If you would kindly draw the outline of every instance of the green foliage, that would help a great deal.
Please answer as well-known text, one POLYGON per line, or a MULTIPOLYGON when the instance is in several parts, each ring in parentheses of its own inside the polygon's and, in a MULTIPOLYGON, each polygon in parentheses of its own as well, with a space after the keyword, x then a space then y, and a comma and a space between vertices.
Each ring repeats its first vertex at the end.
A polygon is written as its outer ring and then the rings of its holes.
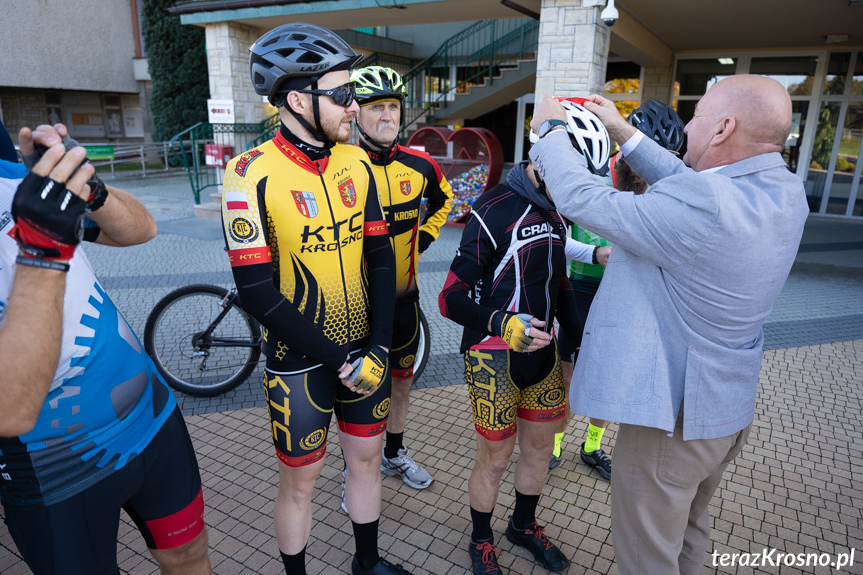
POLYGON ((853 173, 856 167, 856 165, 844 157, 842 156, 838 156, 836 162, 835 171, 840 172, 846 172, 853 173))
POLYGON ((823 166, 828 165, 832 150, 833 142, 835 138, 836 128, 832 121, 831 108, 825 105, 820 111, 818 125, 815 136, 812 155, 812 160, 823 166))
POLYGON ((207 120, 206 102, 209 96, 209 83, 204 28, 180 25, 180 16, 170 14, 167 10, 177 0, 144 0, 142 12, 142 29, 148 60, 149 71, 153 82, 153 89, 150 102, 154 123, 153 140, 166 140, 196 123, 207 120))

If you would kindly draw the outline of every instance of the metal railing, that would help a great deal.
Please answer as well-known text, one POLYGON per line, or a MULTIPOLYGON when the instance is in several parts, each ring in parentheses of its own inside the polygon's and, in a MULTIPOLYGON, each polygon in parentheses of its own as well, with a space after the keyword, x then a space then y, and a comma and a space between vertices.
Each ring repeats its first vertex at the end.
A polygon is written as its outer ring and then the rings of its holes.
POLYGON ((376 66, 382 66, 391 68, 403 76, 407 75, 414 67, 417 61, 410 58, 375 52, 362 59, 358 65, 359 67, 376 66))
MULTIPOLYGON (((133 173, 140 173, 142 177, 146 177, 150 173, 157 171, 163 172, 171 170, 170 159, 173 153, 168 142, 156 142, 136 144, 94 143, 88 143, 81 144, 87 149, 94 167, 99 168, 110 167, 110 178, 116 178, 119 170, 124 176, 133 173), (101 153, 90 154, 91 149, 99 149, 101 153)), ((101 177, 105 177, 105 170, 99 169, 98 173, 101 177)))
POLYGON ((174 136, 167 144, 178 159, 174 163, 181 163, 188 173, 196 204, 201 204, 200 193, 206 188, 222 185, 225 165, 230 158, 254 147, 273 137, 279 125, 278 113, 258 123, 242 124, 212 124, 205 122, 200 122, 174 136))
POLYGON ((443 108, 460 93, 468 93, 470 87, 486 83, 493 84, 495 78, 503 69, 517 65, 517 60, 535 57, 539 37, 539 22, 531 18, 479 21, 445 41, 433 55, 421 62, 403 76, 408 92, 408 100, 405 109, 405 129, 424 119, 430 122, 436 110, 443 108))

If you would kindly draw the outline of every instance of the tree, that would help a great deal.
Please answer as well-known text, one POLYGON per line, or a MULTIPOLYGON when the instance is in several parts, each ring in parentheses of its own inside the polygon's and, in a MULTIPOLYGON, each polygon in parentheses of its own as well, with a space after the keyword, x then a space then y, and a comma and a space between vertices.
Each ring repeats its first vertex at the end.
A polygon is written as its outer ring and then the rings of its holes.
POLYGON ((148 60, 148 65, 153 87, 150 103, 154 123, 153 140, 166 140, 198 122, 207 120, 206 102, 209 96, 209 83, 204 28, 181 25, 179 16, 170 14, 167 10, 177 0, 145 0, 142 9, 142 29, 148 60))
POLYGON ((812 154, 812 161, 817 164, 822 169, 826 169, 830 159, 836 132, 836 128, 832 121, 830 106, 823 106, 820 112, 815 137, 812 154))

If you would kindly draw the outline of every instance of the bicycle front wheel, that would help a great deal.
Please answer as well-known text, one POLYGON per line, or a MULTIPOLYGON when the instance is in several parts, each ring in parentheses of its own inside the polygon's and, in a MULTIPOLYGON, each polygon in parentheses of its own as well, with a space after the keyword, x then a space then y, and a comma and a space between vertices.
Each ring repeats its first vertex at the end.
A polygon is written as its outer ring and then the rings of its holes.
POLYGON ((172 388, 196 396, 212 396, 231 390, 247 379, 256 368, 261 352, 261 330, 259 324, 237 305, 236 300, 228 302, 228 290, 218 286, 200 284, 183 287, 168 294, 158 302, 148 317, 144 333, 144 346, 153 359, 157 369, 172 388))

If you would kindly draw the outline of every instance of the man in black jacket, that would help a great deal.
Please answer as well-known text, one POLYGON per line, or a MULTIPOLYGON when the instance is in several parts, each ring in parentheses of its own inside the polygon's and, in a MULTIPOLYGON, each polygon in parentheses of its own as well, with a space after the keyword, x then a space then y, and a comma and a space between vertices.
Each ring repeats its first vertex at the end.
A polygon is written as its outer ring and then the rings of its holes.
POLYGON ((473 531, 469 547, 474 573, 500 573, 490 524, 503 473, 519 437, 521 450, 515 473, 516 503, 505 534, 510 541, 529 550, 540 564, 551 571, 563 571, 570 562, 546 537, 534 514, 545 482, 547 462, 552 450, 556 421, 564 415, 564 384, 560 361, 551 328, 555 316, 569 330, 581 330, 572 290, 566 276, 566 224, 558 215, 531 163, 523 161, 512 169, 505 182, 482 194, 473 206, 460 246, 439 299, 441 314, 466 327, 460 347, 465 359, 465 378, 469 388, 477 437, 477 455, 468 485, 473 531))

